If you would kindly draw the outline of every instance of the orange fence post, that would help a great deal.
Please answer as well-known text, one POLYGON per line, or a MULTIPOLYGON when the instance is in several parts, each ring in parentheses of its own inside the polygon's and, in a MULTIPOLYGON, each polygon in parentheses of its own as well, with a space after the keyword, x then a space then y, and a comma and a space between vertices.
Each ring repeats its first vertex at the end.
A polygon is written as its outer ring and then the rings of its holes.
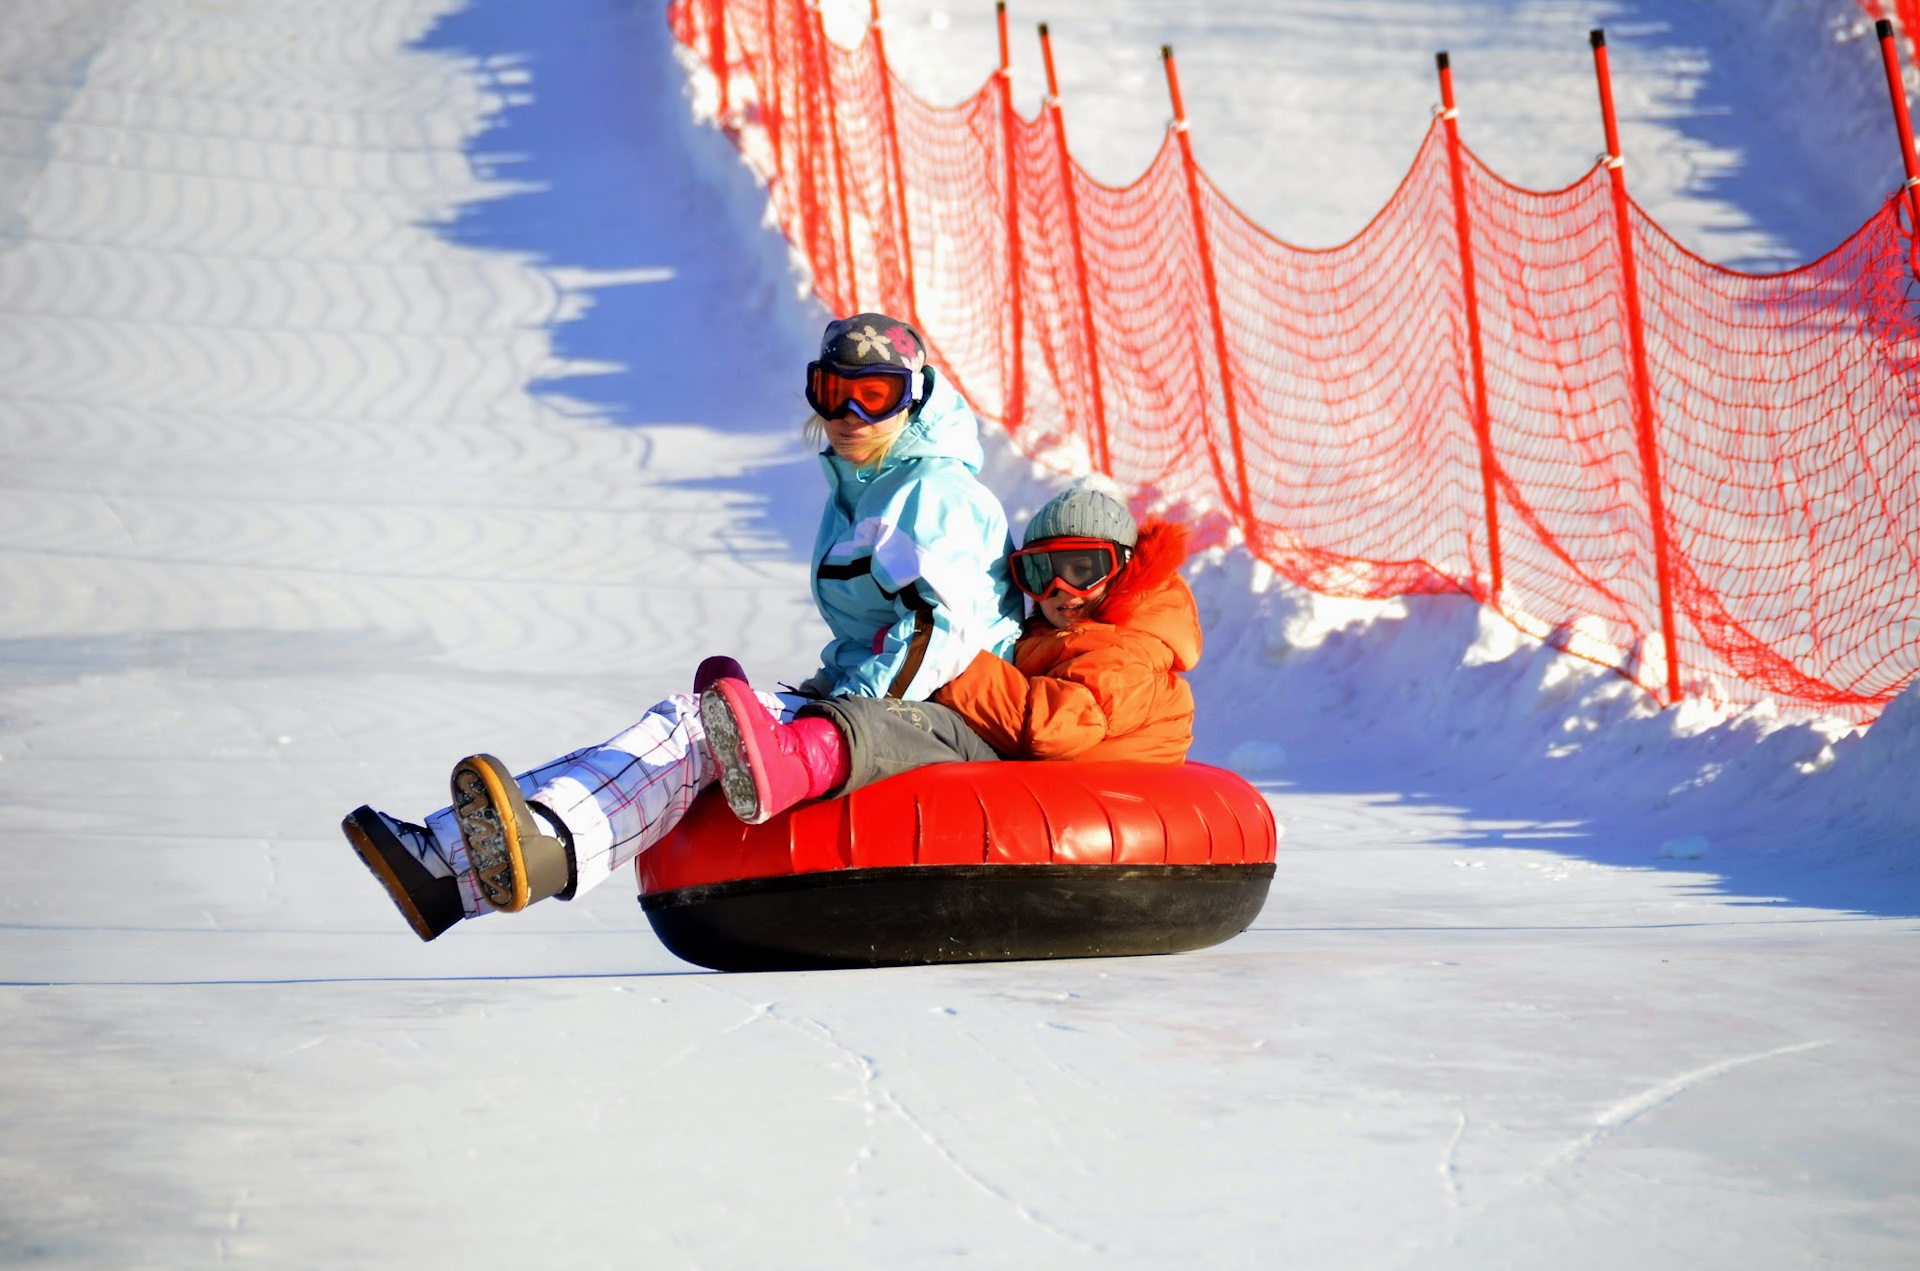
MULTIPOLYGON (((829 199, 822 188, 825 178, 818 161, 825 142, 822 136, 822 93, 813 36, 812 7, 806 0, 787 0, 793 25, 790 54, 793 82, 793 124, 795 132, 792 171, 797 177, 805 253, 814 276, 815 291, 826 297, 820 274, 823 265, 832 264, 830 242, 833 232, 827 215, 829 199)), ((838 287, 838 276, 836 271, 826 286, 838 287)))
MULTIPOLYGON (((1920 0, 1859 0, 1859 7, 1875 20, 1877 36, 1883 43, 1894 35, 1895 30, 1905 35, 1911 53, 1920 57, 1920 0)), ((1897 73, 1893 79, 1896 84, 1903 83, 1897 73)))
POLYGON ((885 127, 893 176, 893 213, 896 220, 897 249, 901 267, 909 319, 917 326, 919 322, 908 217, 906 182, 895 112, 890 66, 886 56, 880 17, 879 0, 870 0, 870 26, 882 96, 885 127))
POLYGON ((1005 0, 997 0, 996 9, 1000 62, 996 78, 1001 116, 1006 209, 1005 228, 1007 243, 1007 304, 1009 316, 1010 358, 1006 371, 1002 424, 1010 434, 1017 433, 1024 422, 1025 407, 1023 258, 1019 212, 1019 166, 1016 153, 1017 128, 1012 96, 1009 34, 1005 0))
POLYGON ((1442 99, 1441 115, 1447 142, 1473 388, 1474 426, 1480 457, 1490 568, 1490 600, 1497 605, 1503 582, 1495 464, 1490 431, 1490 420, 1469 209, 1467 201, 1449 54, 1442 50, 1436 56, 1442 99))
POLYGON ((785 125, 780 79, 782 56, 778 44, 778 24, 775 8, 776 0, 763 0, 762 35, 765 50, 764 63, 758 68, 765 78, 758 95, 766 134, 773 156, 773 171, 784 175, 786 168, 783 132, 785 125))
POLYGON ((726 126, 730 114, 729 79, 726 39, 726 0, 710 0, 709 35, 709 63, 711 72, 715 78, 718 92, 717 117, 722 126, 726 126))
POLYGON ((806 0, 813 14, 811 33, 815 46, 829 135, 829 147, 838 204, 840 240, 834 273, 836 288, 841 280, 839 266, 844 265, 846 290, 840 299, 848 315, 859 311, 857 273, 852 247, 850 226, 851 212, 844 165, 845 158, 838 125, 837 99, 833 84, 830 42, 825 30, 824 15, 817 0, 806 0))
POLYGON ((1635 402, 1635 427, 1653 539, 1657 591, 1666 663, 1669 705, 1681 699, 1680 673, 1671 586, 1670 537, 1660 473, 1660 462, 1634 253, 1629 197, 1626 189, 1604 30, 1590 31, 1607 147, 1605 163, 1610 178, 1619 249, 1635 402))
POLYGON ((1213 332, 1227 422, 1239 490, 1239 505, 1243 531, 1250 541, 1253 537, 1254 519, 1235 394, 1235 381, 1218 289, 1198 169, 1194 159, 1172 45, 1162 45, 1162 53, 1174 117, 1172 126, 1180 146, 1200 267, 1213 332))
POLYGON ((1910 213, 1910 231, 1920 240, 1920 165, 1916 159, 1914 131, 1895 44, 1893 23, 1883 17, 1875 23, 1901 149, 1906 181, 1904 189, 1910 213))
POLYGON ((1100 361, 1071 157, 1069 152, 1048 25, 1042 22, 1038 27, 1047 84, 1047 108, 1055 139, 1062 194, 1065 201, 1077 292, 1080 305, 1094 419, 1093 458, 1096 468, 1109 476, 1112 472, 1100 361))

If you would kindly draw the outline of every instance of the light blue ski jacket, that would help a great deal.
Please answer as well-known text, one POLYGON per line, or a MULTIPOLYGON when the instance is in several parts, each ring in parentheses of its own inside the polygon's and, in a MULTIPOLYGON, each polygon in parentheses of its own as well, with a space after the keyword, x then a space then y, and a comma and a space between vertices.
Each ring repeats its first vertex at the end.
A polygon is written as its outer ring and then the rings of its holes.
POLYGON ((984 458, 976 420, 957 392, 937 376, 930 396, 877 469, 864 471, 827 449, 819 456, 831 491, 814 544, 812 591, 819 610, 835 637, 822 651, 823 676, 832 695, 924 700, 986 650, 1005 657, 1019 633, 1022 604, 1010 581, 1007 558, 1012 546, 1005 514, 998 500, 976 477, 984 458))

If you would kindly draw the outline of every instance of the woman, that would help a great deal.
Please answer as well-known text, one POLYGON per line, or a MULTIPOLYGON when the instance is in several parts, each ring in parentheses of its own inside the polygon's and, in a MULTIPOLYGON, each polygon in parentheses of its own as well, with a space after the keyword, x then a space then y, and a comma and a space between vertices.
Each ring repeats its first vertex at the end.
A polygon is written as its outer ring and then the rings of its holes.
MULTIPOLYGON (((983 652, 1004 655, 1018 635, 1020 607, 1005 564, 1010 544, 1004 510, 976 476, 983 460, 976 421, 957 393, 928 367, 924 341, 910 324, 881 314, 867 313, 827 324, 818 359, 807 366, 806 392, 830 491, 813 548, 813 596, 832 634, 814 674, 791 694, 754 693, 763 707, 785 721, 810 698, 857 697, 923 701, 983 652)), ((668 832, 717 773, 704 740, 696 696, 718 678, 745 679, 730 658, 709 658, 696 674, 694 694, 668 697, 620 735, 516 776, 490 755, 471 755, 453 768, 453 804, 416 825, 363 806, 344 819, 343 832, 423 940, 433 940, 463 918, 518 910, 549 895, 569 899, 617 872, 668 832)))

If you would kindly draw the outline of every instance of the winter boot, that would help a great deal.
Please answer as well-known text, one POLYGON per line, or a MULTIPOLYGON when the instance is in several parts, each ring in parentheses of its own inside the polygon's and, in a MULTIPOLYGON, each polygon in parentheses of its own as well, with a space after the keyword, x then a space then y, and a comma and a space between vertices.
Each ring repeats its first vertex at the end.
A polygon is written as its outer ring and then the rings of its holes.
POLYGON ((342 829, 349 842, 389 892, 391 898, 423 941, 432 941, 462 919, 463 909, 459 887, 448 864, 425 827, 403 822, 363 805, 343 819, 342 829))
POLYGON ((475 877, 488 903, 500 911, 517 912, 533 902, 572 890, 573 866, 567 844, 550 835, 527 802, 511 772, 496 758, 482 754, 463 759, 453 770, 451 784, 455 817, 466 845, 475 877))
POLYGON ((698 666, 693 681, 692 694, 697 697, 703 694, 717 681, 726 677, 744 682, 747 676, 738 661, 726 655, 713 655, 704 659, 698 666))
POLYGON ((700 713, 710 754, 720 772, 719 783, 733 813, 747 824, 760 824, 803 801, 824 795, 848 779, 849 758, 844 740, 830 718, 808 716, 783 725, 766 710, 744 681, 724 677, 700 696, 700 713))

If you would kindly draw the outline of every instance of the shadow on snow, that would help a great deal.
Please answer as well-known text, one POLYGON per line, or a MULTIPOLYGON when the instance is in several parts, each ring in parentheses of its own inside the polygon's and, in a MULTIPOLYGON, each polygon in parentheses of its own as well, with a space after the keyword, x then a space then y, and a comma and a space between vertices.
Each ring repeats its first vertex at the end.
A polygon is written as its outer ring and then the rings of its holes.
POLYGON ((794 438, 789 457, 714 484, 759 496, 768 528, 803 554, 813 541, 819 476, 797 437, 808 411, 799 387, 826 315, 815 300, 797 300, 799 282, 780 231, 760 223, 766 196, 718 129, 694 123, 663 4, 594 0, 556 12, 507 0, 479 0, 439 21, 414 47, 470 59, 502 103, 467 146, 476 170, 501 185, 495 196, 466 204, 435 229, 461 246, 527 256, 573 284, 571 313, 550 330, 555 353, 583 372, 530 386, 556 404, 626 426, 693 422, 725 432, 783 434, 794 438))

